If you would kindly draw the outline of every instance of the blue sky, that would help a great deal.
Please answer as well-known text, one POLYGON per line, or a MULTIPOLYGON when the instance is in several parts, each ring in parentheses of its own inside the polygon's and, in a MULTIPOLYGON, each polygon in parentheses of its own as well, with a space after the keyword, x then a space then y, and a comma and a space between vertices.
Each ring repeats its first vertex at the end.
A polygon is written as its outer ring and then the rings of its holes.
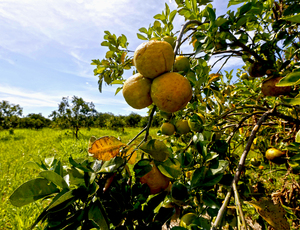
MULTIPOLYGON (((104 31, 108 30, 118 36, 122 34, 126 35, 129 43, 129 49, 134 50, 142 41, 137 38, 136 34, 141 27, 147 27, 154 21, 153 16, 164 10, 165 1, 172 10, 176 8, 176 4, 174 0, 85 0, 0 0, 0 101, 6 100, 13 104, 19 104, 23 109, 24 116, 30 113, 42 113, 46 118, 53 111, 58 109, 58 105, 63 97, 76 95, 88 102, 94 102, 97 112, 111 112, 117 115, 129 115, 132 111, 146 116, 147 109, 135 110, 126 104, 121 92, 115 96, 115 90, 117 86, 103 86, 103 94, 98 91, 98 79, 93 73, 94 66, 90 65, 92 59, 103 59, 107 50, 99 45, 103 41, 104 31)), ((227 1, 221 0, 215 0, 213 5, 217 7, 217 14, 224 14, 227 10, 227 1)), ((179 30, 184 21, 178 14, 175 18, 175 31, 179 30)), ((234 67, 237 63, 236 59, 226 66, 234 67)), ((131 74, 127 72, 123 77, 128 78, 131 74)))

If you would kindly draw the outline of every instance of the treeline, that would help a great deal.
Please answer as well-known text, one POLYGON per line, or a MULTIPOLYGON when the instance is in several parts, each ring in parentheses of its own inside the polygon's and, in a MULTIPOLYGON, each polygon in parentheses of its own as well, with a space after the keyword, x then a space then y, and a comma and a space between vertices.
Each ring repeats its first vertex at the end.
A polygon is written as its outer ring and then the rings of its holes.
MULTIPOLYGON (((125 127, 145 127, 148 121, 148 117, 145 117, 133 112, 128 115, 115 115, 112 113, 106 112, 108 113, 101 113, 96 112, 93 116, 83 116, 81 122, 81 127, 84 127, 88 128, 95 127, 113 129, 117 129, 125 127)), ((72 128, 71 122, 66 122, 66 119, 59 118, 51 119, 43 117, 41 113, 37 114, 32 113, 24 117, 12 117, 13 128, 19 128, 40 129, 45 127, 54 128, 60 128, 65 129, 72 128)), ((156 127, 160 125, 161 119, 156 116, 153 120, 152 125, 156 127)), ((3 126, 2 129, 8 129, 10 126, 3 126)))
MULTIPOLYGON (((86 102, 81 98, 74 96, 70 101, 68 97, 64 97, 58 107, 58 110, 53 111, 48 118, 44 117, 41 113, 38 114, 32 113, 22 117, 23 110, 20 106, 11 104, 7 101, 0 102, 0 129, 11 129, 20 128, 39 129, 47 127, 52 128, 73 129, 76 136, 80 128, 93 128, 91 127, 106 128, 115 130, 127 127, 145 127, 148 121, 148 117, 144 117, 136 113, 132 113, 128 115, 115 115, 112 113, 107 113, 97 112, 93 103, 86 102)), ((159 116, 155 116, 153 120, 152 125, 157 127, 161 124, 162 118, 159 116)))

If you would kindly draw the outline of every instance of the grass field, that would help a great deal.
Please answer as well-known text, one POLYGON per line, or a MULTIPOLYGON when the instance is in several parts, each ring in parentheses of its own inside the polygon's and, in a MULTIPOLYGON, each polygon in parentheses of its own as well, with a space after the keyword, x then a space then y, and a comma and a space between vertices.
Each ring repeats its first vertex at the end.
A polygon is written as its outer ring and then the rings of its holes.
MULTIPOLYGON (((127 143, 132 138, 140 131, 140 128, 125 128, 124 132, 93 128, 89 130, 85 129, 80 130, 79 140, 74 139, 71 130, 57 130, 53 129, 31 130, 24 129, 20 130, 14 130, 13 136, 7 131, 0 131, 0 200, 0 230, 9 229, 18 230, 26 229, 32 224, 43 208, 43 202, 37 202, 21 207, 16 207, 10 204, 9 197, 17 187, 28 180, 35 178, 38 174, 38 170, 23 166, 27 161, 44 161, 45 158, 54 156, 66 164, 71 155, 74 159, 86 157, 89 138, 93 136, 99 137, 104 136, 111 136, 120 137, 123 143, 127 143)), ((150 136, 156 136, 157 129, 150 129, 150 136)), ((35 229, 42 229, 42 227, 38 227, 35 229)))

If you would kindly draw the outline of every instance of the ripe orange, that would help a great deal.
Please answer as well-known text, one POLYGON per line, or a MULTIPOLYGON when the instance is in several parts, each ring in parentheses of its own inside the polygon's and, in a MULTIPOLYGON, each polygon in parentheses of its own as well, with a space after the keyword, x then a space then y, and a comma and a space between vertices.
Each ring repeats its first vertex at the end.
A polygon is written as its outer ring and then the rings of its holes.
POLYGON ((126 80, 123 86, 123 95, 127 103, 132 107, 136 109, 141 109, 146 107, 152 104, 152 100, 150 94, 151 84, 151 80, 142 76, 141 74, 137 73, 126 80))
POLYGON ((273 147, 271 148, 270 148, 266 151, 265 156, 268 160, 274 163, 278 164, 282 164, 286 162, 286 161, 283 157, 285 156, 285 152, 280 150, 273 147))
POLYGON ((189 59, 187 57, 183 56, 177 56, 174 63, 173 70, 175 72, 183 72, 183 74, 185 74, 190 70, 190 66, 189 59))
POLYGON ((172 113, 177 111, 185 107, 192 97, 192 88, 187 78, 186 78, 178 73, 173 72, 169 72, 159 76, 153 80, 151 87, 151 97, 154 103, 159 109, 163 111, 172 113))
POLYGON ((182 134, 186 134, 191 131, 190 127, 187 120, 182 119, 182 120, 177 121, 175 125, 177 133, 182 134))
POLYGON ((154 163, 152 160, 151 164, 152 166, 152 170, 139 179, 141 183, 145 183, 149 186, 151 195, 152 194, 156 194, 168 188, 169 187, 170 179, 161 173, 154 163))
POLYGON ((291 89, 291 87, 290 86, 284 87, 279 87, 275 85, 284 77, 274 77, 276 78, 272 78, 264 82, 263 83, 261 88, 262 92, 265 96, 273 96, 286 95, 290 93, 291 89))
POLYGON ((145 42, 138 46, 134 53, 134 60, 135 66, 140 74, 141 73, 144 77, 152 79, 162 74, 171 70, 173 66, 174 60, 174 52, 172 46, 168 42, 164 41, 150 40, 152 41, 145 42))
POLYGON ((161 127, 161 132, 162 134, 170 136, 174 134, 175 132, 175 126, 172 124, 168 122, 164 122, 161 127))

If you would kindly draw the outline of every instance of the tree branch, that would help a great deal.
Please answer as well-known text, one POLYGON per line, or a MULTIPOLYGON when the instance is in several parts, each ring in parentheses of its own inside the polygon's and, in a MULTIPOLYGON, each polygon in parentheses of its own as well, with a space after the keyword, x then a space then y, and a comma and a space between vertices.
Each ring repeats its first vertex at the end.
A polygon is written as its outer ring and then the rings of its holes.
POLYGON ((208 21, 203 22, 203 23, 197 20, 192 20, 187 22, 181 27, 181 29, 179 35, 175 43, 176 44, 175 47, 174 51, 175 55, 176 58, 176 56, 178 51, 181 44, 181 41, 185 30, 187 26, 189 26, 191 24, 197 24, 198 26, 202 25, 206 23, 208 23, 208 21))
POLYGON ((265 112, 258 121, 254 127, 248 140, 244 150, 241 156, 238 167, 235 174, 234 178, 232 182, 232 185, 227 194, 222 206, 219 211, 214 223, 213 224, 211 230, 216 230, 217 226, 221 223, 222 218, 225 212, 231 196, 233 187, 233 183, 238 184, 239 179, 242 171, 244 167, 245 162, 248 152, 249 152, 254 139, 260 127, 266 119, 269 116, 275 113, 273 108, 272 109, 265 112))

